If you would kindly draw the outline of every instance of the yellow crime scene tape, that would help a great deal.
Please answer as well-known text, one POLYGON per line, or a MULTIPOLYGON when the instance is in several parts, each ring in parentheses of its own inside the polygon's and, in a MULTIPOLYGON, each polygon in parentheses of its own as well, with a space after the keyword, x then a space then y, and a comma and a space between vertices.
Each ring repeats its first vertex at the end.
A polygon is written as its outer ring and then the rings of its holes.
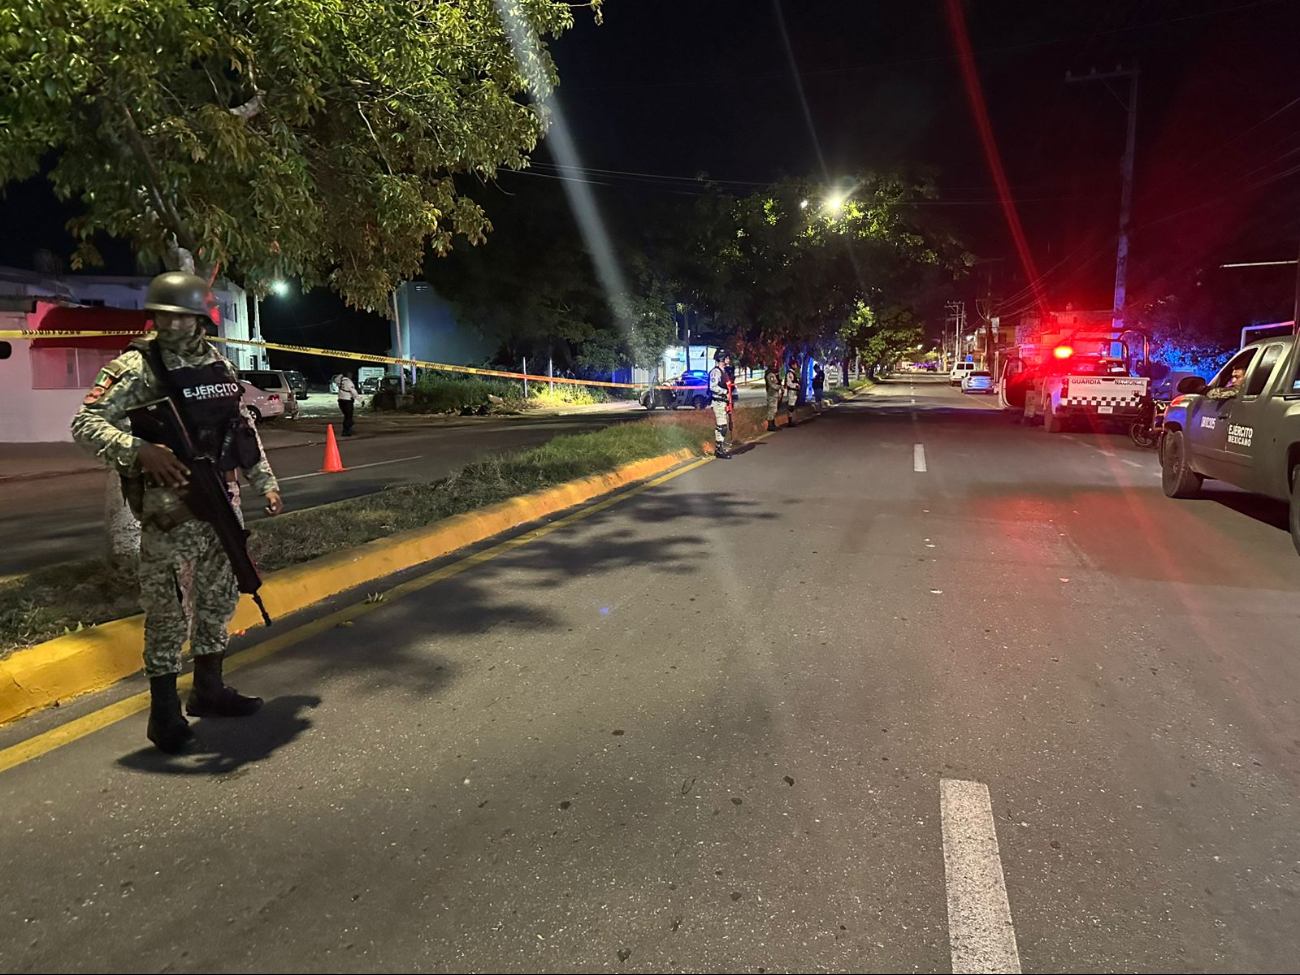
MULTIPOLYGON (((208 336, 209 340, 226 344, 388 365, 410 366, 438 371, 511 379, 581 386, 634 389, 645 389, 645 384, 590 380, 480 368, 414 359, 325 349, 289 344, 214 336, 208 336)), ((112 331, 0 330, 0 340, 24 340, 58 338, 138 337, 148 333, 141 331, 112 331)), ((682 386, 662 387, 687 390, 694 387, 682 386)))

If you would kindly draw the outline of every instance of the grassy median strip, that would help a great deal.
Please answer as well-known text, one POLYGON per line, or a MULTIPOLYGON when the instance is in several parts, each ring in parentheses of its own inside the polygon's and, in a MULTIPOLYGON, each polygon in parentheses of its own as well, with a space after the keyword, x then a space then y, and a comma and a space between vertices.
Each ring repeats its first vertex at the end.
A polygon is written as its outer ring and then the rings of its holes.
MULTIPOLYGON (((375 493, 253 523, 251 548, 263 572, 270 572, 514 497, 586 476, 606 473, 626 463, 689 448, 703 454, 703 444, 712 440, 712 411, 692 411, 658 416, 582 434, 560 436, 542 446, 477 462, 440 481, 393 486, 375 493)), ((0 655, 89 626, 140 612, 134 576, 111 568, 103 559, 88 559, 52 566, 0 583, 0 655)), ((736 437, 743 440, 757 432, 764 422, 761 409, 743 409, 736 413, 736 437)))
MULTIPOLYGON (((529 385, 526 397, 524 384, 515 381, 474 377, 451 377, 426 373, 410 390, 410 402, 402 412, 421 414, 442 414, 469 411, 520 412, 525 410, 569 407, 609 402, 620 397, 612 395, 603 388, 571 385, 565 383, 553 384, 543 381, 535 381, 529 385)), ((636 399, 636 390, 624 390, 622 398, 636 399)))
POLYGON ((826 390, 826 396, 833 402, 841 402, 850 398, 859 392, 874 385, 874 381, 867 379, 852 380, 848 386, 836 386, 826 390))

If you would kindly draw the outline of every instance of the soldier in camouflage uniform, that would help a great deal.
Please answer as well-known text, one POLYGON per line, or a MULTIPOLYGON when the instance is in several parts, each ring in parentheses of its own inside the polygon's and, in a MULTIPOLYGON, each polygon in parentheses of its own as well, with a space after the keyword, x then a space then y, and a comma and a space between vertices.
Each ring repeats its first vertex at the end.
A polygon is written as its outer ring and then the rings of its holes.
POLYGON ((142 525, 139 578, 141 602, 145 612, 144 666, 152 694, 147 736, 164 752, 177 753, 190 749, 195 737, 182 713, 176 685, 183 642, 189 637, 196 670, 186 709, 192 717, 243 716, 257 711, 262 699, 242 695, 224 683, 221 666, 227 646, 227 628, 240 595, 231 565, 210 523, 196 519, 185 504, 188 470, 169 448, 133 437, 127 411, 169 395, 155 364, 160 361, 200 447, 216 454, 235 513, 240 514, 237 472, 241 470, 254 490, 265 497, 268 514, 279 514, 282 509, 278 486, 249 413, 241 402, 242 390, 234 367, 204 337, 212 300, 205 280, 181 271, 155 277, 148 291, 145 309, 153 312, 154 329, 101 371, 71 424, 74 439, 119 472, 126 496, 142 525))
POLYGON ((785 380, 785 391, 788 414, 788 426, 792 427, 796 426, 796 409, 802 386, 802 379, 798 357, 796 356, 790 359, 785 380))
POLYGON ((1239 388, 1245 377, 1245 368, 1235 366, 1228 381, 1224 386, 1212 389, 1205 394, 1208 399, 1215 400, 1224 400, 1235 398, 1238 394, 1239 388))
POLYGON ((782 395, 783 386, 778 360, 771 363, 767 366, 764 376, 767 404, 767 431, 779 431, 776 418, 782 395))
POLYGON ((731 454, 728 444, 732 406, 732 383, 728 368, 730 364, 730 354, 720 348, 715 354, 715 365, 711 371, 709 377, 712 406, 715 418, 715 458, 720 459, 731 459, 731 454))

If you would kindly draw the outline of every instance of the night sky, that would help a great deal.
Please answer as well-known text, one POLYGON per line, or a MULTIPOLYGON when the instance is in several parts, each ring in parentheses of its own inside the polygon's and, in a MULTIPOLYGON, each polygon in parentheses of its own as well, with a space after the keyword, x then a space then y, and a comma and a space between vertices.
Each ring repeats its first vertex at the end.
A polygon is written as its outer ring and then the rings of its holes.
MULTIPOLYGON (((1148 299, 1200 269, 1207 285, 1245 288, 1259 317, 1289 317, 1295 268, 1230 273, 1216 268, 1225 261, 1293 258, 1300 239, 1300 71, 1296 71, 1300 0, 975 0, 966 4, 970 38, 1008 178, 1053 305, 1110 306, 1126 114, 1121 85, 1067 84, 1066 73, 1139 64, 1141 71, 1130 300, 1148 299)), ((603 27, 578 10, 576 28, 553 47, 562 77, 558 103, 573 130, 603 210, 624 225, 659 202, 699 192, 700 173, 739 193, 785 175, 817 175, 831 181, 859 170, 903 167, 934 172, 941 188, 944 214, 994 271, 955 287, 952 297, 1012 296, 1024 283, 972 121, 943 0, 608 0, 603 27)), ((386 327, 378 319, 349 312, 320 292, 264 303, 264 329, 275 339, 369 350, 386 346, 386 327)), ((72 244, 60 227, 68 212, 35 180, 10 187, 0 210, 0 263, 29 266, 36 247, 68 254, 72 244)), ((544 145, 529 174, 509 174, 474 195, 488 208, 517 205, 546 184, 561 186, 544 145)), ((130 253, 110 248, 110 271, 132 271, 130 253)))

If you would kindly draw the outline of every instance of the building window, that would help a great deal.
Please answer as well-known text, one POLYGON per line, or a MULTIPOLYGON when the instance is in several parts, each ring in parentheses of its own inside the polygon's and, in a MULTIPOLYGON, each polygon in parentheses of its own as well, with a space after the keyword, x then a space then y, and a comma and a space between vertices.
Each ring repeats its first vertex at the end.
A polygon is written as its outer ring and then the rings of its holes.
POLYGON ((90 348, 40 348, 31 350, 32 389, 90 389, 99 371, 121 353, 115 351, 90 348))

